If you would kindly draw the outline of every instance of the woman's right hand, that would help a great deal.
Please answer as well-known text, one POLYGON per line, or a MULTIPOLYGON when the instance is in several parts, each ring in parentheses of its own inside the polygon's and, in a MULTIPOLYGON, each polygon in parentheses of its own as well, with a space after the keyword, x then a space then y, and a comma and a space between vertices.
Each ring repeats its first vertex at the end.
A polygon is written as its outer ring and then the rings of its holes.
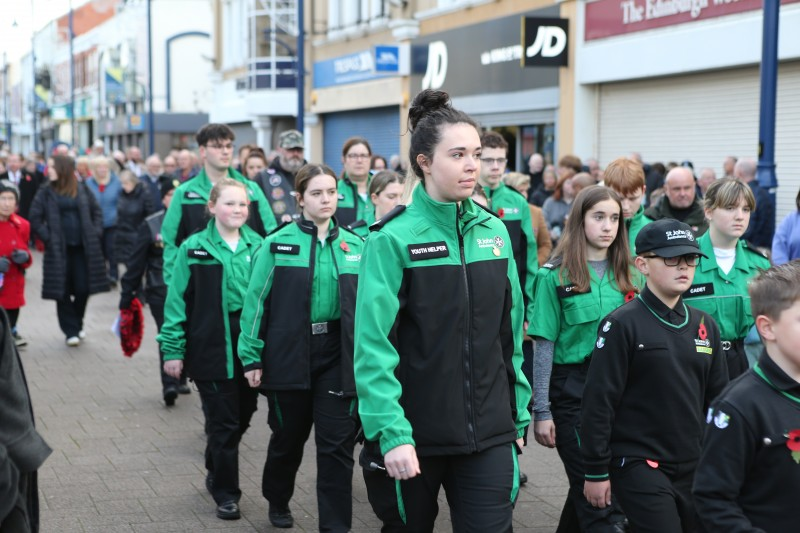
POLYGON ((556 444, 555 427, 553 420, 534 421, 534 433, 535 439, 540 445, 551 448, 554 448, 556 444))
POLYGON ((387 474, 391 477, 395 479, 405 480, 410 479, 421 473, 418 460, 414 446, 407 444, 395 447, 384 455, 384 462, 387 474))
POLYGON ((174 378, 180 379, 183 368, 183 360, 169 360, 164 362, 164 372, 168 375, 174 378))
POLYGON ((244 374, 247 380, 250 387, 255 388, 259 387, 261 383, 262 371, 261 369, 255 369, 245 372, 244 374))

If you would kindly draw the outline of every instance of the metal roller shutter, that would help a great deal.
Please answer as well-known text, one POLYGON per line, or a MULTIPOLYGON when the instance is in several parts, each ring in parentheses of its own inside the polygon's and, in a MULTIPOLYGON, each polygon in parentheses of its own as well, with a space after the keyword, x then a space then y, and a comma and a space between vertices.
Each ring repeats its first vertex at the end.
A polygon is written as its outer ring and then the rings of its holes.
POLYGON ((399 153, 400 137, 401 133, 400 129, 399 110, 398 106, 390 106, 363 110, 324 114, 323 152, 324 162, 330 166, 339 174, 342 170, 341 155, 342 146, 348 137, 361 136, 368 140, 374 154, 382 155, 388 161, 391 155, 399 153))
MULTIPOLYGON (((759 118, 759 72, 757 68, 739 69, 601 85, 596 145, 601 164, 606 164, 617 157, 639 151, 646 162, 691 160, 696 171, 709 166, 720 175, 725 156, 757 157, 759 118)), ((781 63, 779 70, 776 127, 776 159, 779 187, 777 193, 777 221, 796 208, 795 199, 800 183, 800 150, 796 149, 800 133, 800 62, 781 63)))

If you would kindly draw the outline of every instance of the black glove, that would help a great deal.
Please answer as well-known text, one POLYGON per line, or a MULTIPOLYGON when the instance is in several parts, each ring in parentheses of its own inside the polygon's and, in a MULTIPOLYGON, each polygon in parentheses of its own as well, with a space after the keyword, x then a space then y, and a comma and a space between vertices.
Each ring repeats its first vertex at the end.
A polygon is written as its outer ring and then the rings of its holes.
POLYGON ((129 308, 130 308, 134 295, 130 294, 123 294, 120 299, 119 306, 119 310, 125 310, 129 308))
POLYGON ((29 261, 30 257, 29 252, 23 249, 14 249, 11 254, 11 261, 16 264, 20 265, 24 264, 29 261))
POLYGON ((9 269, 11 263, 10 262, 8 258, 4 257, 0 257, 0 273, 6 273, 9 269))

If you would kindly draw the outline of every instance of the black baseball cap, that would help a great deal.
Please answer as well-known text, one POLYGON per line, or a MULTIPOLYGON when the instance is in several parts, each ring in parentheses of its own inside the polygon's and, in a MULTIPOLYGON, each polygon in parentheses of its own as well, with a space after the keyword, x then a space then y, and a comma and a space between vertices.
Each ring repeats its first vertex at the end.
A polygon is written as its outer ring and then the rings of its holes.
POLYGON ((635 245, 637 255, 649 252, 661 257, 669 258, 692 254, 696 254, 708 258, 700 249, 693 232, 690 226, 674 219, 666 218, 649 223, 641 229, 636 238, 635 245))

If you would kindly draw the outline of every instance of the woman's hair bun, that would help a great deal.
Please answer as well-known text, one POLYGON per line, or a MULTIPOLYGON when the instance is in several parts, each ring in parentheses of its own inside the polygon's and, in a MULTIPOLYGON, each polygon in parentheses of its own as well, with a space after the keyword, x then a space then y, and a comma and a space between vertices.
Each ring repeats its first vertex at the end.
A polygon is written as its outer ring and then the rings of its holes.
POLYGON ((439 90, 425 89, 416 95, 409 109, 409 129, 413 132, 422 118, 439 110, 451 108, 450 98, 448 93, 439 90))

